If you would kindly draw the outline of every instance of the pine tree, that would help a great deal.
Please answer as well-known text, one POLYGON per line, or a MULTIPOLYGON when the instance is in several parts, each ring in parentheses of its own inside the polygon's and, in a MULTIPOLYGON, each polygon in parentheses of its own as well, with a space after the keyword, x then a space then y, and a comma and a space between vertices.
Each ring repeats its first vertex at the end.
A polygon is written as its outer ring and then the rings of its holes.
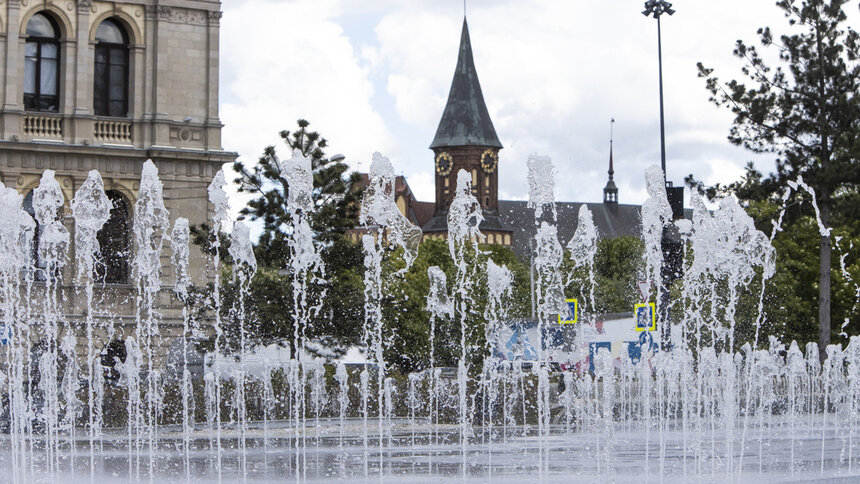
MULTIPOLYGON (((857 32, 847 25, 844 8, 848 0, 780 0, 776 4, 786 17, 791 33, 776 37, 769 27, 758 29, 759 43, 764 52, 774 53, 778 63, 774 69, 755 46, 737 40, 733 54, 744 61, 742 81, 720 82, 711 69, 698 64, 700 77, 705 77, 713 104, 730 109, 735 117, 727 139, 756 153, 773 153, 777 155, 777 170, 757 184, 758 196, 772 195, 786 189, 786 182, 801 177, 816 190, 822 223, 829 227, 833 215, 834 197, 844 190, 855 190, 860 178, 858 167, 860 104, 860 70, 857 32)), ((819 346, 822 356, 831 336, 831 236, 821 234, 819 245, 819 346)))
MULTIPOLYGON (((290 150, 286 156, 291 156, 293 150, 299 149, 304 156, 311 158, 314 175, 314 199, 316 211, 311 218, 311 224, 316 234, 316 240, 325 245, 333 244, 348 230, 358 225, 361 195, 359 175, 355 172, 347 175, 348 166, 340 161, 327 158, 324 151, 329 142, 317 132, 308 130, 309 122, 300 118, 297 122, 298 129, 292 132, 285 130, 279 134, 290 150)), ((240 193, 249 193, 255 196, 240 212, 240 219, 261 220, 263 224, 263 232, 258 243, 259 254, 268 265, 283 265, 289 256, 286 241, 289 235, 285 230, 288 222, 287 203, 289 187, 285 179, 281 177, 280 162, 274 146, 268 146, 264 151, 257 164, 250 168, 238 160, 232 167, 238 175, 234 180, 240 193)))

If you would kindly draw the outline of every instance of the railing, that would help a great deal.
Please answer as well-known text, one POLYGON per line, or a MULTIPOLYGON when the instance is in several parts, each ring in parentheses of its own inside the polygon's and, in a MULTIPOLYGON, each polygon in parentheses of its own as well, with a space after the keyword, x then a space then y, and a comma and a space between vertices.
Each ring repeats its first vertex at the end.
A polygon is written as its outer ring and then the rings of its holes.
POLYGON ((95 139, 104 142, 111 143, 132 144, 132 123, 128 121, 100 120, 96 120, 94 127, 94 135, 95 139))
POLYGON ((41 114, 26 114, 24 117, 24 127, 23 131, 25 135, 34 138, 40 138, 61 139, 63 135, 63 122, 62 117, 58 116, 45 115, 41 114))

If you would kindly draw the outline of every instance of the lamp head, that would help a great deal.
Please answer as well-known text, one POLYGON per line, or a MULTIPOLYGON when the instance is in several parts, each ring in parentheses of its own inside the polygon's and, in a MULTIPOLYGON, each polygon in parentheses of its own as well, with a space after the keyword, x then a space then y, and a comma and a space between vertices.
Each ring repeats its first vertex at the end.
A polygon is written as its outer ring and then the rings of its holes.
POLYGON ((653 16, 655 18, 659 18, 663 14, 674 15, 675 10, 671 8, 672 4, 664 0, 647 0, 644 5, 645 9, 642 14, 646 16, 653 16))

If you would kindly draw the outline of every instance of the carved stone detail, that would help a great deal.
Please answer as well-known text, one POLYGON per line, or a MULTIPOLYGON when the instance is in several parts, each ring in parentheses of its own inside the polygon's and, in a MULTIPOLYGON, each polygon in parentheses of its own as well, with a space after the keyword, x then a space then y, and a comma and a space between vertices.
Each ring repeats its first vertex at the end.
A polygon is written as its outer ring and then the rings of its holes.
POLYGON ((169 10, 169 14, 168 21, 172 23, 176 23, 181 24, 187 23, 188 17, 186 9, 173 8, 169 10))
POLYGON ((188 10, 187 13, 186 22, 193 25, 200 25, 204 26, 207 25, 207 17, 206 12, 197 10, 188 10))
POLYGON ((222 17, 223 13, 220 11, 210 11, 209 13, 208 11, 208 16, 210 25, 215 26, 219 26, 220 24, 220 20, 222 17))
POLYGON ((185 127, 171 127, 169 131, 169 138, 171 141, 186 142, 200 142, 202 134, 200 129, 192 129, 185 127))
POLYGON ((221 16, 221 12, 206 12, 208 11, 165 6, 145 6, 145 12, 146 18, 151 20, 156 18, 159 20, 173 23, 205 26, 209 24, 213 24, 217 25, 221 16))
POLYGON ((169 17, 171 9, 170 7, 158 5, 148 5, 144 7, 145 13, 145 19, 152 20, 157 18, 160 20, 169 20, 169 17))

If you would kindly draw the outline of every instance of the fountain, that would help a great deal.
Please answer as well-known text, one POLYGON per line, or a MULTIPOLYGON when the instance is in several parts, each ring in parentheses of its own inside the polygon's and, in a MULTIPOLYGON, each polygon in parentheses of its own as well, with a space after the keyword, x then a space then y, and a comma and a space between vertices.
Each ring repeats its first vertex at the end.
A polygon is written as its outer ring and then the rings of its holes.
MULTIPOLYGON (((711 212, 696 192, 692 195, 693 219, 673 222, 659 167, 645 172, 649 199, 641 207, 646 277, 659 282, 662 260, 660 241, 665 228, 674 224, 690 254, 671 310, 673 343, 666 348, 642 346, 638 355, 622 351, 618 357, 596 347, 590 357, 586 336, 594 322, 596 231, 591 212, 583 205, 572 241, 558 240, 551 159, 537 155, 529 159, 530 206, 535 210, 536 238, 535 280, 537 339, 535 359, 524 364, 526 348, 513 345, 514 359, 503 357, 496 348, 512 304, 512 271, 482 254, 481 212, 466 172, 459 173, 448 218, 448 248, 454 264, 451 280, 439 267, 428 267, 429 356, 421 371, 402 376, 392 371, 384 353, 393 337, 382 312, 390 285, 417 259, 422 233, 400 214, 394 199, 394 169, 389 159, 375 153, 361 213, 361 243, 365 253, 363 363, 328 362, 311 355, 308 327, 320 310, 325 269, 311 229, 313 174, 310 160, 297 151, 280 166, 289 188, 289 265, 294 305, 291 347, 269 351, 251 346, 245 301, 257 267, 247 224, 229 221, 224 175, 219 172, 208 189, 214 207, 211 323, 203 324, 188 311, 191 283, 188 272, 190 230, 186 219, 178 218, 171 229, 155 164, 144 164, 134 219, 137 324, 124 341, 127 357, 115 366, 120 380, 108 382, 96 347, 97 333, 106 323, 96 321, 93 268, 99 248, 97 236, 111 209, 99 174, 92 171, 72 202, 77 288, 85 292, 87 311, 73 322, 63 309, 62 274, 71 239, 59 216, 64 198, 52 171, 46 170, 34 195, 35 221, 24 210, 17 190, 0 185, 0 310, 8 331, 0 353, 0 481, 17 483, 66 479, 110 482, 327 480, 513 480, 525 474, 546 482, 597 481, 728 481, 836 478, 857 479, 860 394, 860 337, 852 336, 846 346, 804 346, 761 335, 764 288, 774 271, 773 239, 760 232, 733 198, 726 198, 711 212), (169 245, 174 277, 172 291, 182 310, 181 358, 166 369, 159 358, 159 293, 163 293, 165 245, 169 245), (562 369, 556 365, 563 348, 548 335, 568 309, 564 300, 566 247, 573 266, 586 272, 580 322, 570 328, 569 354, 590 363, 562 369), (222 319, 220 233, 230 230, 229 271, 239 292, 231 309, 238 322, 235 362, 226 365, 219 355, 230 349, 222 319), (735 330, 740 291, 759 293, 754 338, 741 341, 735 330), (190 372, 189 349, 203 335, 214 335, 214 349, 200 378, 190 372), (456 368, 439 367, 438 324, 457 333, 456 368), (105 402, 108 388, 121 396, 121 425, 107 423, 105 402), (476 301, 486 301, 480 335, 466 322, 475 315, 476 301), (406 267, 389 275, 382 267, 394 253, 406 267), (725 301, 717 297, 717 287, 725 288, 725 301)), ((799 179, 790 189, 814 193, 799 179)), ((657 301, 666 288, 655 285, 657 301)), ((781 228, 782 211, 773 232, 781 228)), ((819 221, 819 233, 830 233, 819 221)))

